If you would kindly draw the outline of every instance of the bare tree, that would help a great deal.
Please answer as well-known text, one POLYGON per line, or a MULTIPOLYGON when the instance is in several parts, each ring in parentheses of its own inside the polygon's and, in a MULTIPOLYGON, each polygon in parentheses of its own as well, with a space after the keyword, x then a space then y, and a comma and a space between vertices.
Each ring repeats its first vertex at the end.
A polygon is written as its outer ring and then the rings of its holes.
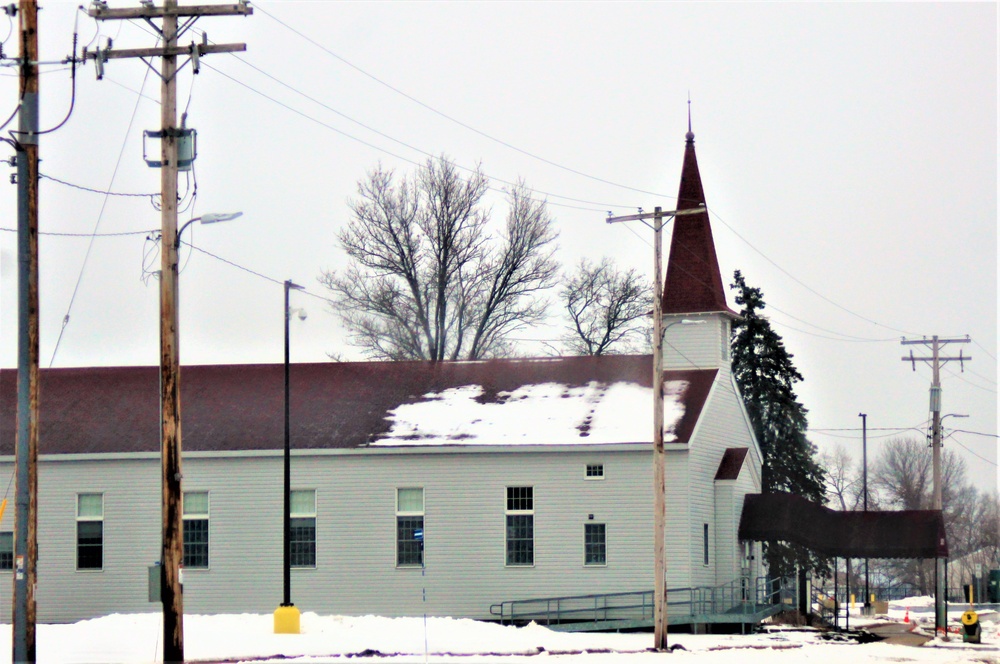
POLYGON ((611 260, 605 257, 596 265, 583 258, 560 294, 569 318, 569 331, 563 338, 564 347, 571 353, 596 356, 616 352, 631 352, 649 338, 643 323, 650 310, 652 287, 636 270, 619 271, 611 260))
POLYGON ((489 212, 481 206, 489 181, 479 168, 464 179, 455 164, 444 157, 428 161, 415 178, 396 178, 393 171, 377 167, 358 183, 358 198, 350 202, 352 217, 348 226, 337 237, 352 262, 341 274, 325 270, 318 280, 334 293, 335 309, 352 335, 351 342, 377 359, 473 359, 510 354, 509 333, 542 319, 547 304, 538 293, 554 285, 558 267, 554 259, 556 233, 545 203, 534 199, 522 181, 507 191, 509 206, 505 227, 495 242, 488 235, 489 212))
MULTIPOLYGON (((833 509, 839 509, 844 511, 861 509, 864 501, 863 492, 863 479, 861 469, 856 465, 854 460, 843 446, 837 444, 831 452, 825 452, 820 455, 819 462, 824 469, 828 502, 832 504, 833 509)), ((872 506, 871 493, 869 491, 869 505, 872 506)))
MULTIPOLYGON (((886 503, 893 508, 908 510, 930 509, 932 504, 932 451, 927 443, 913 438, 895 438, 886 442, 874 465, 872 479, 886 503)), ((955 497, 967 485, 965 465, 961 458, 949 448, 942 451, 942 504, 946 513, 956 505, 955 497)))
MULTIPOLYGON (((927 443, 913 438, 898 438, 886 441, 874 465, 873 479, 883 501, 891 508, 909 510, 931 509, 933 492, 932 479, 932 451, 927 443)), ((952 555, 961 554, 955 546, 961 524, 965 518, 966 505, 976 490, 967 484, 964 461, 950 449, 945 449, 942 454, 942 502, 946 531, 949 541, 952 555)), ((915 584, 923 592, 928 592, 933 578, 933 565, 931 561, 902 560, 889 562, 888 566, 896 575, 897 580, 915 584)))

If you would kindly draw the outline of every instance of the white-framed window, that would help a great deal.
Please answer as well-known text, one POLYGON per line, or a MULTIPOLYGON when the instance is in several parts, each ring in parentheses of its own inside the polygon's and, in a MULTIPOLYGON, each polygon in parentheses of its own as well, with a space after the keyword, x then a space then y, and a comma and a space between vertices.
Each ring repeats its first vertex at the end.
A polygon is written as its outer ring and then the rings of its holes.
POLYGON ((533 486, 512 486, 506 488, 505 516, 506 520, 506 566, 532 566, 534 562, 534 519, 533 486))
POLYGON ((424 565, 424 489, 419 487, 405 487, 396 489, 396 538, 397 566, 401 567, 420 566, 424 565))
POLYGON ((13 570, 14 552, 14 545, 13 532, 9 531, 2 531, 0 534, 0 571, 9 571, 13 570))
POLYGON ((590 480, 603 480, 605 476, 604 467, 604 463, 587 463, 585 470, 585 479, 590 480))
POLYGON ((77 570, 103 570, 103 493, 82 493, 77 495, 76 523, 77 529, 77 570))
POLYGON ((584 524, 584 564, 588 566, 607 566, 607 533, 606 524, 601 523, 588 522, 584 524))
POLYGON ((290 492, 290 566, 301 568, 316 568, 316 490, 294 490, 290 492))
POLYGON ((183 566, 190 569, 209 568, 209 492, 183 492, 183 566))
POLYGON ((708 523, 703 523, 703 564, 707 567, 710 563, 710 548, 709 525, 708 523))

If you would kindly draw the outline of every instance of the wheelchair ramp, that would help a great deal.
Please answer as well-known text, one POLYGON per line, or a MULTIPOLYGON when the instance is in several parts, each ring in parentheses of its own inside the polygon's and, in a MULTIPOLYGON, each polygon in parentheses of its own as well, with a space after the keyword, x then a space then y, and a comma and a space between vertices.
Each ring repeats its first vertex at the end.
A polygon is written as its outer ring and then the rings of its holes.
MULTIPOLYGON (((534 622, 558 631, 616 631, 649 628, 653 627, 653 591, 641 591, 513 600, 491 605, 490 612, 503 624, 521 625, 534 622)), ((667 590, 667 621, 670 626, 699 624, 754 625, 786 609, 785 597, 790 596, 781 580, 759 579, 754 584, 748 579, 740 579, 715 587, 676 588, 667 590)))

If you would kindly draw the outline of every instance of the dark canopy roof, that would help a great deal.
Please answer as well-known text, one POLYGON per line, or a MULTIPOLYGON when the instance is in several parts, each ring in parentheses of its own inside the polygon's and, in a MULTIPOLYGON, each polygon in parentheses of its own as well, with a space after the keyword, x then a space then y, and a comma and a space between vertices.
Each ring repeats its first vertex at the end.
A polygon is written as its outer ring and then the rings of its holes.
MULTIPOLYGON (((391 428, 387 413, 401 405, 420 401, 425 394, 464 385, 482 385, 481 402, 497 401, 499 393, 534 384, 558 383, 573 387, 595 382, 628 382, 651 388, 652 356, 615 356, 466 362, 367 362, 296 364, 291 366, 291 437, 296 449, 355 448, 364 447, 391 428)), ((159 452, 159 367, 43 368, 40 389, 40 454, 159 452)), ((184 366, 181 373, 183 450, 187 451, 277 450, 283 448, 283 364, 184 366)), ((674 431, 677 442, 689 442, 718 370, 665 371, 667 381, 683 381, 688 385, 680 396, 685 410, 674 431)), ((0 370, 0 455, 14 454, 16 401, 16 370, 0 370)))
POLYGON ((947 557, 948 551, 942 514, 936 510, 878 511, 836 511, 811 502, 802 497, 786 493, 748 494, 745 499, 739 530, 739 538, 743 540, 770 541, 785 541, 800 544, 825 555, 858 558, 926 558, 947 557))

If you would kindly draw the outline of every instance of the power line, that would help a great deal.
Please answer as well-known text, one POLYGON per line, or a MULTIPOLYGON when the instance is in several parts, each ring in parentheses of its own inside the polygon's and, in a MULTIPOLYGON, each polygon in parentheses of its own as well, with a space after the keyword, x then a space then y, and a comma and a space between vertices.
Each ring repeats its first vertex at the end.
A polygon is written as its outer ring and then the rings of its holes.
POLYGON ((994 466, 998 466, 996 462, 986 458, 974 451, 969 448, 957 439, 953 438, 950 440, 961 447, 967 452, 978 458, 983 461, 994 466))
POLYGON ((92 188, 75 184, 40 172, 39 177, 76 189, 87 192, 99 194, 106 196, 123 197, 137 197, 154 199, 160 195, 159 193, 132 193, 114 192, 92 188))
POLYGON ((894 331, 913 336, 920 336, 918 333, 910 332, 882 324, 859 314, 843 306, 812 288, 783 268, 756 247, 740 234, 730 225, 713 209, 709 208, 715 218, 755 252, 780 271, 807 290, 823 300, 849 314, 866 322, 894 331))
POLYGON ((481 136, 519 153, 560 169, 585 178, 634 192, 675 200, 676 197, 641 189, 615 182, 568 167, 542 157, 484 132, 441 111, 421 101, 373 75, 347 60, 266 11, 255 4, 256 9, 287 29, 334 58, 395 93, 441 117, 481 136))
MULTIPOLYGON (((279 279, 274 278, 213 253, 199 247, 195 246, 184 240, 181 240, 181 244, 185 245, 194 251, 199 252, 215 259, 230 266, 272 283, 284 286, 284 281, 279 279)), ((328 298, 305 289, 295 291, 334 305, 334 301, 328 298)))
MULTIPOLYGON (((428 110, 450 121, 520 153, 580 176, 617 187, 673 200, 675 197, 660 193, 639 189, 594 176, 553 162, 490 135, 448 115, 402 91, 364 70, 258 6, 259 11, 316 47, 381 85, 428 110)), ((874 321, 843 306, 809 286, 776 263, 728 224, 716 211, 712 210, 714 216, 739 239, 779 270, 807 290, 832 305, 855 317, 883 328, 907 334, 915 334, 874 321)), ((392 137, 350 117, 298 90, 243 59, 237 59, 271 79, 344 118, 399 144, 428 156, 427 152, 392 137)), ((895 339, 883 339, 855 337, 828 330, 782 312, 810 326, 844 338, 824 337, 834 340, 861 342, 887 342, 895 339)), ((600 203, 556 195, 545 192, 537 192, 545 195, 588 204, 603 205, 600 203)), ((603 204, 607 207, 636 207, 608 204, 603 204)), ((811 333, 797 330, 807 334, 811 333)))
MULTIPOLYGON (((157 231, 157 229, 149 229, 151 230, 129 231, 110 233, 79 233, 57 232, 38 232, 40 236, 64 237, 87 238, 122 237, 127 236, 144 235, 148 235, 157 231)), ((9 232, 16 232, 16 228, 0 227, 0 231, 9 232)))
MULTIPOLYGON (((308 100, 348 121, 391 141, 432 159, 436 156, 425 150, 405 142, 381 131, 342 112, 294 87, 277 77, 265 71, 236 54, 231 54, 234 58, 261 74, 308 100)), ((537 192, 556 198, 605 207, 618 208, 631 206, 623 204, 615 204, 581 199, 553 194, 549 192, 537 192)), ((494 178, 509 185, 514 184, 494 178)))
POLYGON ((1000 435, 973 431, 958 429, 952 429, 953 432, 958 432, 973 435, 996 438, 1000 438, 1000 435))
MULTIPOLYGON (((110 198, 110 194, 106 194, 94 226, 94 234, 89 243, 64 317, 50 361, 49 368, 53 366, 62 339, 69 322, 72 309, 92 250, 95 237, 110 198)), ((136 118, 141 96, 136 98, 136 102, 130 120, 125 133, 109 186, 114 183, 124 155, 130 133, 136 118)), ((143 79, 142 89, 144 87, 150 72, 148 67, 143 79)))
MULTIPOLYGON (((291 106, 206 63, 201 66, 211 69, 222 76, 256 94, 294 113, 342 136, 385 154, 420 168, 425 168, 424 164, 385 149, 333 126, 291 106)), ((599 206, 601 208, 578 206, 555 202, 548 200, 544 201, 549 205, 593 212, 604 212, 610 204, 585 200, 533 189, 533 193, 556 198, 599 206)), ((409 149, 413 150, 431 159, 436 158, 431 153, 393 138, 379 131, 359 123, 366 128, 409 149)), ((489 179, 510 186, 517 184, 495 177, 489 179)), ((474 170, 456 163, 457 168, 467 172, 474 172, 474 170)), ((500 193, 504 191, 490 185, 490 190, 500 193)), ((609 207, 617 207, 614 203, 609 207)))

